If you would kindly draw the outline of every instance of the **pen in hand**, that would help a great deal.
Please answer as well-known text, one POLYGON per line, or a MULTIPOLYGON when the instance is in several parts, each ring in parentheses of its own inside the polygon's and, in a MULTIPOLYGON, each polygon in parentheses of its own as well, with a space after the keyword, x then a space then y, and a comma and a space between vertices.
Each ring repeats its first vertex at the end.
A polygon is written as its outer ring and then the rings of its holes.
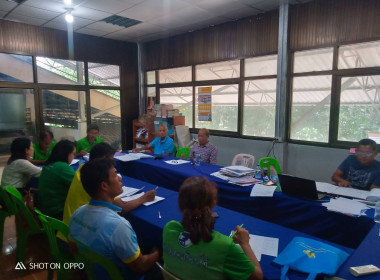
MULTIPOLYGON (((236 229, 234 232, 233 230, 229 236, 231 238, 233 238, 237 232, 236 229)), ((238 227, 241 228, 243 227, 243 224, 242 224, 238 227)))

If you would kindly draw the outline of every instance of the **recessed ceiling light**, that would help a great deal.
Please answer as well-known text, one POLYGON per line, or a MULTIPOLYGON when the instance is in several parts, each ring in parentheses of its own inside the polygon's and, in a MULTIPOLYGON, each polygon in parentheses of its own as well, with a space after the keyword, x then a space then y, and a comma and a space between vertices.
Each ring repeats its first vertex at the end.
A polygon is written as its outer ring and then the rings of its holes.
POLYGON ((73 22, 74 18, 72 14, 71 13, 73 9, 67 8, 66 7, 67 13, 66 11, 65 18, 66 22, 71 23, 73 22))
POLYGON ((63 0, 64 4, 69 5, 73 4, 72 3, 72 0, 63 0))

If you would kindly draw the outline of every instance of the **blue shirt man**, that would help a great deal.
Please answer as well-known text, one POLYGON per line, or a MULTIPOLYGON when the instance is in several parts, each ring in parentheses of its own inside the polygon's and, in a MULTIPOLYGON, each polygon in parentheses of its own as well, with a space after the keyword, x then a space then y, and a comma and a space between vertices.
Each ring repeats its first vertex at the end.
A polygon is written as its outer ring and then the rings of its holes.
MULTIPOLYGON (((99 158, 90 161, 83 166, 80 171, 82 184, 84 188, 91 198, 90 203, 81 207, 72 215, 70 222, 70 236, 96 252, 113 261, 119 268, 125 279, 141 279, 141 274, 155 266, 155 262, 160 258, 160 253, 157 249, 153 249, 152 253, 143 255, 140 251, 138 244, 136 235, 130 223, 124 218, 118 215, 117 211, 122 210, 118 206, 113 205, 113 201, 116 196, 122 193, 122 186, 121 179, 116 172, 114 160, 106 158, 99 158)), ((102 274, 100 279, 108 279, 103 275, 104 271, 98 272, 102 274)))
POLYGON ((352 155, 346 158, 339 166, 337 170, 333 173, 332 179, 337 185, 345 187, 352 187, 364 190, 369 190, 373 188, 380 188, 380 162, 375 160, 377 154, 376 147, 376 142, 370 139, 363 139, 359 141, 358 146, 356 150, 356 155, 352 155))
POLYGON ((137 152, 148 149, 154 149, 154 154, 170 155, 173 156, 174 154, 174 143, 172 139, 168 136, 167 137, 168 131, 168 130, 166 126, 162 125, 160 125, 158 134, 159 136, 150 143, 141 148, 137 148, 133 149, 133 152, 137 152))

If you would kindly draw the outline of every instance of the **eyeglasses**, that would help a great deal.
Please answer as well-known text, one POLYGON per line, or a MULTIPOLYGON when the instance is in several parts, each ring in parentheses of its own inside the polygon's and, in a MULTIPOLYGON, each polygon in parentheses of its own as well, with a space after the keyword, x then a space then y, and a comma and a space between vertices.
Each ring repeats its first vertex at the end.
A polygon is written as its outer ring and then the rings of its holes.
POLYGON ((372 156, 373 153, 371 152, 365 152, 357 151, 357 154, 360 156, 364 156, 368 157, 372 156))

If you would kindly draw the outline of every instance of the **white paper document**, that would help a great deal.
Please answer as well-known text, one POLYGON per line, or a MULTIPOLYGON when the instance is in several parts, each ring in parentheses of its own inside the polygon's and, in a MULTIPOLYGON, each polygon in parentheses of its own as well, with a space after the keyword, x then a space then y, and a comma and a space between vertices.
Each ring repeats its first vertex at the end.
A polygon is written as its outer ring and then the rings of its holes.
POLYGON ((329 183, 323 182, 316 182, 316 185, 317 191, 324 193, 328 193, 330 194, 334 193, 334 191, 340 187, 329 183))
POLYGON ((72 165, 73 165, 79 162, 79 159, 73 159, 71 163, 69 164, 72 165))
POLYGON ((209 174, 220 179, 228 181, 229 177, 221 174, 219 171, 209 174))
POLYGON ((114 158, 124 162, 132 161, 144 158, 154 158, 153 156, 144 154, 142 153, 128 153, 130 154, 126 154, 119 156, 115 156, 114 158))
POLYGON ((172 165, 178 165, 186 163, 190 163, 190 161, 186 160, 178 159, 180 160, 169 160, 164 162, 172 165))
POLYGON ((347 214, 349 215, 360 216, 365 214, 365 210, 369 209, 369 207, 362 203, 358 201, 350 199, 340 197, 336 199, 330 199, 330 202, 325 203, 321 204, 326 207, 329 211, 332 211, 347 214))
POLYGON ((260 184, 255 184, 252 188, 252 190, 250 194, 251 197, 273 197, 274 192, 277 186, 275 185, 268 186, 260 184))
MULTIPOLYGON (((133 195, 121 197, 121 200, 125 202, 126 202, 137 199, 138 198, 145 194, 145 192, 141 192, 133 195)), ((143 203, 143 205, 148 206, 157 202, 165 199, 164 197, 156 196, 155 195, 155 199, 152 201, 143 203)))
POLYGON ((133 195, 134 194, 144 189, 144 187, 137 189, 139 188, 135 188, 123 186, 122 189, 123 187, 123 193, 117 196, 120 198, 133 195))
POLYGON ((143 203, 143 205, 148 206, 155 203, 165 199, 164 197, 156 196, 155 195, 155 199, 152 201, 143 203))
POLYGON ((256 256, 259 261, 261 260, 261 255, 267 255, 275 257, 277 257, 278 253, 278 249, 279 239, 277 238, 268 237, 250 234, 250 239, 249 241, 250 245, 256 256))

